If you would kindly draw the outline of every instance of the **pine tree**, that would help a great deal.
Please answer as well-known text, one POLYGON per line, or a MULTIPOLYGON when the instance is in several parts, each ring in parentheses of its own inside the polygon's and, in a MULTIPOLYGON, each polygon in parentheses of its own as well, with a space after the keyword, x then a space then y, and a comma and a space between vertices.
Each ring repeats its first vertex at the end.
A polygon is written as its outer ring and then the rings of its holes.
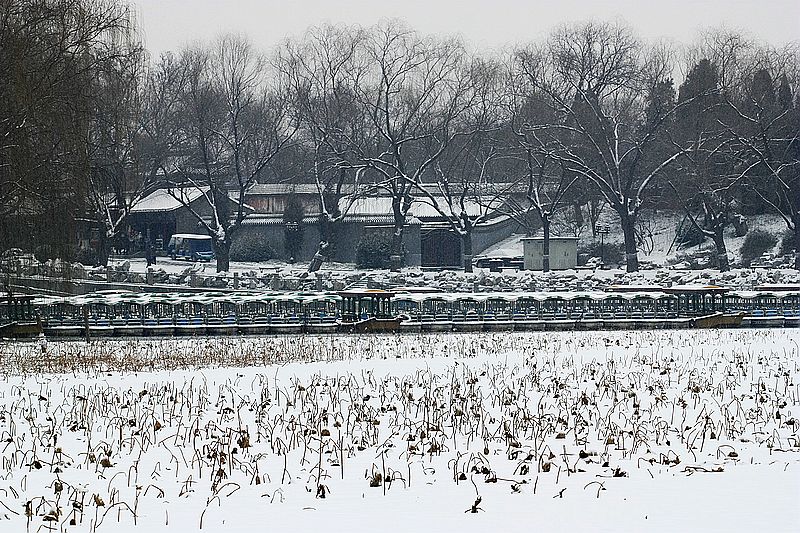
POLYGON ((777 96, 778 104, 781 110, 790 110, 793 106, 792 91, 786 74, 785 73, 781 76, 781 80, 778 89, 778 94, 777 96))
POLYGON ((283 216, 284 228, 285 228, 284 243, 285 251, 290 261, 293 262, 297 259, 302 249, 304 228, 303 223, 304 211, 302 203, 299 198, 295 193, 291 193, 288 197, 283 216))
POLYGON ((694 228, 699 234, 712 240, 716 249, 716 264, 722 272, 730 268, 724 235, 725 229, 733 222, 736 203, 734 195, 727 177, 729 162, 720 150, 724 147, 721 132, 720 120, 727 109, 720 105, 719 78, 716 66, 707 59, 701 59, 692 69, 679 89, 679 110, 676 129, 679 140, 688 150, 681 159, 678 176, 671 182, 694 228))
POLYGON ((677 114, 680 125, 680 129, 687 137, 694 137, 711 123, 715 122, 715 114, 718 110, 719 98, 718 94, 719 76, 716 66, 707 59, 702 59, 693 67, 679 88, 678 103, 682 105, 677 114))
POLYGON ((776 97, 775 90, 771 74, 767 69, 759 69, 753 76, 748 92, 749 100, 750 105, 762 110, 772 109, 776 103, 776 97))

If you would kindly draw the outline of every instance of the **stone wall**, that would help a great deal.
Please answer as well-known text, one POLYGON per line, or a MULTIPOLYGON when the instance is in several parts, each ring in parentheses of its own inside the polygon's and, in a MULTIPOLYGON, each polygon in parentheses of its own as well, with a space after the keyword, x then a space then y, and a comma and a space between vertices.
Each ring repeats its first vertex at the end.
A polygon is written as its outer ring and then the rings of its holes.
POLYGON ((491 246, 509 237, 513 234, 521 231, 519 224, 509 217, 502 217, 488 224, 477 226, 473 232, 473 251, 476 255, 482 252, 491 246))
MULTIPOLYGON (((330 259, 334 261, 351 263, 356 261, 356 252, 359 241, 366 231, 372 231, 385 228, 391 232, 390 226, 372 226, 358 222, 352 223, 342 223, 337 226, 337 244, 335 252, 330 259)), ((253 236, 270 245, 277 255, 276 259, 287 260, 284 243, 284 224, 272 224, 268 225, 246 224, 234 238, 239 239, 253 236)), ((295 259, 299 262, 310 261, 316 252, 321 238, 319 223, 303 224, 303 239, 301 253, 295 259)), ((406 266, 418 266, 421 260, 420 241, 420 225, 411 225, 406 227, 404 234, 404 242, 406 250, 406 266)))

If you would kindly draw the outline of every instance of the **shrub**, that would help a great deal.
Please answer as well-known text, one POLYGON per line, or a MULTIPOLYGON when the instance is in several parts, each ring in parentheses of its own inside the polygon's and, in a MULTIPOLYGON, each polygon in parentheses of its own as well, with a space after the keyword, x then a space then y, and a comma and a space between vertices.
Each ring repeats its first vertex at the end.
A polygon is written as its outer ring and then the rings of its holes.
POLYGON ((260 262, 276 258, 277 255, 271 245, 261 236, 251 233, 245 233, 237 236, 232 243, 230 251, 230 259, 234 261, 260 262))
POLYGON ((770 233, 764 230, 757 229, 749 232, 746 236, 740 251, 742 262, 744 266, 749 266, 756 259, 766 252, 772 250, 777 243, 776 237, 770 233))
POLYGON ((58 252, 53 246, 49 245, 42 245, 35 247, 33 252, 34 256, 39 262, 44 263, 49 260, 54 259, 58 257, 58 252))
POLYGON ((356 251, 356 261, 358 266, 364 268, 388 268, 390 259, 391 247, 391 239, 388 235, 378 232, 372 232, 362 235, 358 243, 356 251))
POLYGON ((604 263, 609 264, 622 264, 624 261, 624 252, 623 245, 618 243, 605 243, 601 249, 601 243, 597 241, 586 243, 578 247, 579 266, 585 265, 588 259, 594 257, 601 258, 601 253, 604 263))
POLYGON ((676 240, 680 247, 684 248, 688 247, 697 246, 703 243, 707 238, 699 228, 689 221, 684 223, 679 224, 676 230, 676 240))
POLYGON ((780 249, 779 253, 783 256, 789 255, 793 255, 796 251, 796 247, 794 233, 790 230, 786 230, 781 238, 780 249))
POLYGON ((76 262, 80 263, 87 266, 94 266, 98 264, 98 256, 95 250, 91 248, 81 247, 75 253, 74 257, 76 262))

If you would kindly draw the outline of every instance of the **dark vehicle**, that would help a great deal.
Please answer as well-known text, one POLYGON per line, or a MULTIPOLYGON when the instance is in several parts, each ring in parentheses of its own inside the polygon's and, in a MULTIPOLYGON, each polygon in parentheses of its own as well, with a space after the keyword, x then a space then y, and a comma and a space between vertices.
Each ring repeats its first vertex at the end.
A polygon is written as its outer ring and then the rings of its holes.
POLYGON ((174 234, 170 240, 167 249, 168 253, 172 259, 182 258, 194 261, 210 261, 214 259, 215 255, 213 251, 211 237, 206 235, 190 234, 174 234))

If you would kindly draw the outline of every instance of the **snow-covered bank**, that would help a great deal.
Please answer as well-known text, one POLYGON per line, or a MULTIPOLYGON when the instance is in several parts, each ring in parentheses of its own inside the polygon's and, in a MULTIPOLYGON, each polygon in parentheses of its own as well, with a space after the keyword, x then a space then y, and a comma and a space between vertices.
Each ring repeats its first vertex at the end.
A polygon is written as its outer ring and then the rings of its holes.
POLYGON ((794 503, 800 495, 800 381, 800 331, 723 331, 300 337, 51 343, 44 358, 36 344, 0 344, 0 432, 5 440, 0 477, 0 526, 5 530, 39 530, 42 525, 79 531, 223 530, 478 531, 535 528, 542 531, 793 531, 800 526, 794 503))
MULTIPOLYGON (((491 272, 487 269, 477 269, 472 273, 451 270, 427 271, 417 268, 405 268, 399 272, 384 270, 358 270, 352 265, 332 264, 315 274, 303 279, 304 267, 294 265, 266 266, 255 264, 240 264, 232 267, 239 277, 240 288, 262 290, 340 290, 363 278, 368 286, 378 288, 389 288, 405 286, 420 286, 433 287, 449 292, 455 292, 585 290, 601 290, 614 284, 647 285, 721 284, 735 289, 748 290, 762 284, 800 284, 800 272, 786 268, 741 268, 722 273, 713 269, 696 270, 668 268, 647 269, 628 274, 624 269, 583 269, 548 272, 505 270, 501 272, 491 272)), ((175 262, 158 266, 164 270, 162 282, 189 284, 190 274, 185 264, 175 262)), ((233 287, 233 273, 225 273, 218 275, 208 272, 208 264, 206 270, 195 274, 208 287, 233 287)), ((131 272, 144 271, 143 265, 132 263, 131 272)))
POLYGON ((746 290, 765 284, 800 284, 800 272, 790 269, 736 269, 722 273, 717 270, 682 270, 662 268, 629 273, 622 269, 553 271, 548 273, 525 271, 506 271, 499 273, 480 271, 471 274, 450 271, 436 272, 412 272, 394 273, 382 272, 369 277, 376 287, 388 288, 395 286, 431 286, 450 292, 512 291, 516 290, 535 291, 565 291, 602 290, 613 285, 656 285, 663 286, 697 284, 719 284, 733 289, 746 290))

